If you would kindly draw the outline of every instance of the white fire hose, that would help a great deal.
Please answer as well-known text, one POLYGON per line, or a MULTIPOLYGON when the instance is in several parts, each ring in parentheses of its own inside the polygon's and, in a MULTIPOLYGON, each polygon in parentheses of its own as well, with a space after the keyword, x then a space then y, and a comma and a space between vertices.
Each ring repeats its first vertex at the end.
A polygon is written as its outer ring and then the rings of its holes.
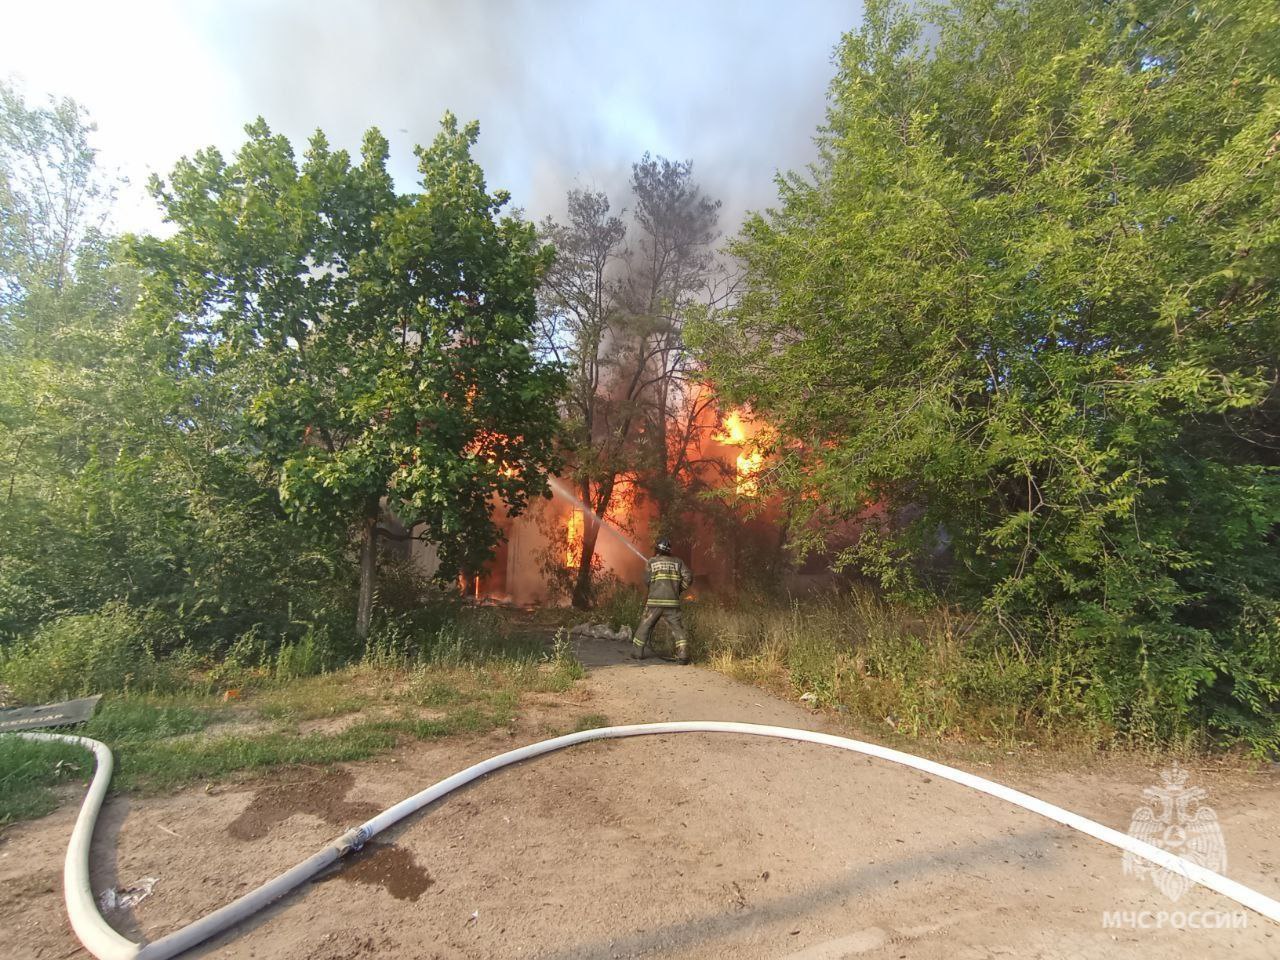
POLYGON ((506 766, 587 741, 645 735, 688 733, 721 733, 761 736, 827 745, 897 763, 969 787, 1055 821, 1177 873, 1280 924, 1280 902, 1188 860, 1116 830, 1013 789, 942 764, 874 744, 806 730, 734 722, 690 721, 604 727, 566 735, 518 748, 473 765, 404 800, 344 834, 300 864, 218 910, 149 944, 139 944, 122 937, 99 914, 88 879, 91 836, 110 780, 113 763, 111 751, 99 741, 77 736, 34 732, 17 734, 28 739, 72 743, 94 752, 97 767, 71 836, 64 867, 65 899, 72 927, 84 946, 100 960, 162 960, 173 957, 254 914, 400 820, 475 779, 506 766))

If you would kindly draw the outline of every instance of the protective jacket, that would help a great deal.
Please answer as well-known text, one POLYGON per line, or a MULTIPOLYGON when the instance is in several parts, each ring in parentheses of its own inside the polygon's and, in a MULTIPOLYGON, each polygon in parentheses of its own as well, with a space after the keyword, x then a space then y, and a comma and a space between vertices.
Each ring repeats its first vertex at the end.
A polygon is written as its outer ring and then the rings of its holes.
POLYGON ((645 605, 652 607, 679 608, 681 594, 691 586, 693 579, 691 572, 686 564, 677 557, 666 555, 657 555, 648 560, 646 576, 648 587, 648 598, 645 605))

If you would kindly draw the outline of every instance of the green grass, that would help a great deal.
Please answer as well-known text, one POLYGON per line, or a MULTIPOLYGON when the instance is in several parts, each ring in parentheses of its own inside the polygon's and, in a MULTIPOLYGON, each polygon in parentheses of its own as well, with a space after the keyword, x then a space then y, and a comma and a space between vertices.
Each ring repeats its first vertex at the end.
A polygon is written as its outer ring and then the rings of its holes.
MULTIPOLYGON (((57 802, 53 787, 62 782, 88 782, 95 761, 87 751, 69 744, 32 742, 13 736, 0 737, 0 824, 41 816, 53 810, 57 802)), ((106 700, 90 721, 74 732, 105 742, 120 756, 132 756, 135 747, 141 748, 152 742, 199 732, 208 724, 214 712, 183 702, 168 702, 148 695, 106 700)))
POLYGON ((298 735, 287 731, 249 736, 231 735, 204 740, 172 740, 138 745, 122 754, 116 780, 117 788, 169 789, 193 782, 220 780, 234 774, 290 765, 319 765, 368 759, 395 747, 405 740, 429 740, 465 734, 478 735, 511 723, 515 716, 516 697, 499 692, 488 707, 467 706, 441 717, 426 718, 407 716, 387 719, 359 721, 341 732, 298 735))
POLYGON ((569 689, 579 680, 585 676, 585 669, 576 659, 568 658, 557 661, 555 668, 541 673, 531 688, 538 692, 549 692, 556 693, 563 692, 569 689))
POLYGON ((295 764, 317 765, 365 759, 394 746, 397 740, 392 733, 358 725, 340 733, 299 736, 287 733, 276 733, 254 736, 231 735, 203 741, 186 740, 143 744, 122 752, 114 785, 118 789, 143 788, 154 789, 172 788, 191 782, 220 780, 234 773, 295 764))
POLYGON ((60 783, 88 780, 93 768, 93 757, 87 751, 72 744, 28 741, 13 735, 2 735, 0 739, 0 825, 46 815, 58 805, 53 788, 60 783))
POLYGON ((442 680, 433 679, 422 683, 422 689, 417 692, 417 701, 424 706, 438 708, 452 706, 465 701, 466 696, 457 684, 442 680))
MULTIPOLYGON (((360 711, 379 699, 378 693, 370 690, 357 681, 347 685, 334 679, 351 677, 357 671, 340 671, 339 673, 281 682, 255 693, 249 701, 255 714, 264 719, 296 722, 344 715, 360 711)), ((358 671, 366 674, 373 671, 358 671)))
MULTIPOLYGON (((384 658, 316 676, 273 679, 227 700, 217 694, 125 694, 106 697, 92 720, 78 731, 107 744, 117 756, 113 790, 165 790, 293 765, 319 765, 368 759, 406 742, 485 733, 513 723, 525 692, 564 692, 586 672, 564 647, 551 652, 524 642, 513 655, 450 656, 414 663, 384 658), (353 718, 349 725, 337 730, 301 732, 300 724, 345 716, 353 718)), ((8 737, 0 738, 0 824, 44 815, 56 806, 56 784, 73 780, 88 780, 93 759, 79 748, 58 744, 39 744, 8 737)))
POLYGON ((163 698, 151 696, 106 699, 83 729, 83 735, 117 746, 144 742, 199 732, 204 729, 219 712, 214 705, 201 705, 193 698, 163 698))

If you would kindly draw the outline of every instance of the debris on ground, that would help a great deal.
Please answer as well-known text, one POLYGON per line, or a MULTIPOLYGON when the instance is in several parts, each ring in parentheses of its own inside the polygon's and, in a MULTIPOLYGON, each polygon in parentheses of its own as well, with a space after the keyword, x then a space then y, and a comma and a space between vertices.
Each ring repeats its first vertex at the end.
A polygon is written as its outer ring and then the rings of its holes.
POLYGON ((632 637, 632 628, 628 625, 623 625, 615 631, 608 624, 600 623, 582 623, 573 627, 570 631, 571 636, 595 639, 621 641, 630 641, 632 637))
POLYGON ((117 888, 109 888, 100 894, 98 903, 101 910, 109 911, 130 909, 151 895, 158 878, 154 877, 145 877, 129 886, 117 888))
POLYGON ((9 688, 0 686, 0 731, 5 733, 49 727, 67 726, 85 722, 91 718, 101 698, 97 695, 45 705, 18 707, 2 707, 13 697, 9 688))

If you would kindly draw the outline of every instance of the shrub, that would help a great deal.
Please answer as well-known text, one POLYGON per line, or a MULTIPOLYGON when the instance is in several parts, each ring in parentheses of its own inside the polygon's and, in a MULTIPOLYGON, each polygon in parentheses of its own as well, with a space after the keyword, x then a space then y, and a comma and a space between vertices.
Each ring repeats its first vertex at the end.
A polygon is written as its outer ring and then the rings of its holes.
POLYGON ((604 598, 588 619, 608 623, 614 631, 623 626, 630 626, 634 629, 638 624, 643 614, 645 602, 645 594, 635 587, 619 585, 605 594, 604 598))
POLYGON ((1000 674, 1040 688, 1065 665, 1074 683, 1087 683, 1093 707, 1130 734, 1170 742, 1187 730, 1215 730, 1260 752, 1280 748, 1280 664, 1274 626, 1280 602, 1280 481, 1275 438, 1280 432, 1280 298, 1274 67, 1280 43, 1274 0, 1205 0, 1183 5, 1081 3, 1076 0, 965 0, 929 5, 869 0, 863 26, 841 39, 819 161, 806 174, 779 178, 779 203, 749 218, 730 250, 744 265, 743 295, 730 310, 707 311, 686 329, 690 343, 724 400, 746 404, 777 433, 774 462, 761 481, 781 497, 794 547, 818 549, 902 596, 919 596, 933 585, 921 571, 946 575, 946 598, 984 611, 1009 660, 1000 674), (864 527, 855 545, 844 550, 837 534, 849 519, 864 527))
POLYGON ((66 616, 42 626, 28 639, 20 642, 6 653, 0 665, 0 681, 11 688, 16 696, 25 703, 110 692, 147 691, 173 688, 182 680, 173 666, 159 661, 155 651, 172 645, 175 632, 171 623, 155 612, 112 601, 93 613, 66 616))
POLYGON ((131 698, 116 698, 104 702, 84 728, 83 733, 91 738, 108 742, 114 747, 124 744, 137 743, 197 732, 205 728, 210 720, 210 712, 187 704, 131 698))
POLYGON ((288 640, 282 643, 275 656, 274 671, 276 679, 292 679, 316 675, 339 665, 339 658, 326 628, 309 628, 304 635, 296 641, 288 640))
MULTIPOLYGON (((1159 688, 1117 668, 1086 643, 1060 644, 1042 649, 1015 646, 986 632, 980 616, 957 621, 944 607, 927 612, 883 601, 867 590, 841 596, 828 596, 787 604, 762 604, 743 609, 701 603, 690 611, 695 650, 724 672, 776 687, 910 737, 954 737, 1005 744, 1052 742, 1096 747, 1210 744, 1216 728, 1197 725, 1176 707, 1159 699, 1159 688)), ((1260 753, 1275 736, 1274 729, 1258 728, 1254 748, 1260 753)))

